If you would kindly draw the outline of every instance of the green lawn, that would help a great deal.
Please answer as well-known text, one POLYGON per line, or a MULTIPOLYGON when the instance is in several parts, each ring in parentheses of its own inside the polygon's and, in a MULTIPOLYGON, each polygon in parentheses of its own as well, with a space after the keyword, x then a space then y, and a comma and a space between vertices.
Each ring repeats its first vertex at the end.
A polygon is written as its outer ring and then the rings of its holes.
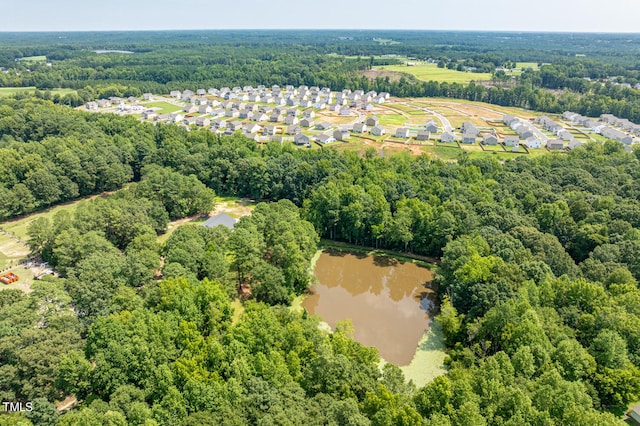
POLYGON ((400 114, 382 114, 378 116, 380 125, 386 126, 390 125, 395 126, 403 126, 407 119, 407 118, 400 114))
POLYGON ((43 217, 51 219, 56 213, 62 210, 66 210, 73 213, 79 203, 86 199, 82 199, 77 201, 57 206, 38 213, 33 214, 16 220, 0 223, 0 228, 17 236, 23 240, 27 241, 27 229, 30 222, 38 218, 43 217))
POLYGON ((156 113, 163 114, 169 114, 183 110, 182 107, 167 102, 159 101, 150 102, 144 103, 145 106, 151 108, 161 108, 156 113))
POLYGON ((381 69, 410 74, 414 76, 419 80, 424 81, 431 81, 455 83, 467 83, 473 80, 491 80, 491 74, 487 73, 475 73, 452 70, 445 68, 438 68, 436 64, 427 63, 425 64, 418 64, 413 66, 399 65, 393 65, 378 67, 381 69))
POLYGON ((19 61, 26 62, 46 62, 47 59, 46 56, 42 55, 40 56, 35 56, 25 57, 19 58, 19 61))

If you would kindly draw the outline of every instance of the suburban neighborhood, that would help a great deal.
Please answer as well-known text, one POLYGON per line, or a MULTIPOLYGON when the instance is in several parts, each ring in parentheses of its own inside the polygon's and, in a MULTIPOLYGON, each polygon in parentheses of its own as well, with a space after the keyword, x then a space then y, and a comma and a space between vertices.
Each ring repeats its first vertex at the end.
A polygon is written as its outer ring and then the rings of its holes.
POLYGON ((461 148, 477 147, 482 150, 527 154, 532 150, 543 150, 565 152, 591 141, 610 139, 622 142, 628 151, 640 135, 640 125, 606 114, 596 118, 584 116, 568 111, 555 118, 545 115, 526 117, 482 107, 491 117, 469 114, 459 123, 452 123, 444 114, 417 104, 418 100, 407 100, 392 98, 389 93, 347 89, 335 92, 328 88, 289 85, 285 87, 260 85, 256 87, 251 86, 172 91, 167 95, 143 94, 140 99, 133 97, 114 97, 86 103, 84 109, 90 111, 140 115, 140 119, 152 123, 172 123, 188 128, 206 128, 217 134, 232 135, 237 132, 259 143, 288 141, 302 147, 322 146, 359 140, 410 145, 432 144, 461 148), (420 117, 424 118, 423 123, 415 120, 420 117))

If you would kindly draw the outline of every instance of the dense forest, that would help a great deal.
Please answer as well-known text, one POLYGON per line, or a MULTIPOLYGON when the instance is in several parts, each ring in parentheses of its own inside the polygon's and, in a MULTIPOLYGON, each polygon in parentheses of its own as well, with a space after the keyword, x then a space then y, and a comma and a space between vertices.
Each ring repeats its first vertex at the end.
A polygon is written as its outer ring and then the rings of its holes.
POLYGON ((555 113, 569 110, 590 116, 608 113, 640 123, 640 90, 618 84, 634 85, 640 82, 640 64, 636 55, 640 38, 633 34, 586 34, 387 31, 179 31, 171 32, 67 33, 0 33, 0 87, 37 87, 40 97, 76 107, 87 101, 110 96, 139 96, 146 91, 159 94, 177 90, 229 86, 286 84, 330 87, 334 90, 351 89, 375 90, 403 97, 435 96, 457 98, 555 113), (363 73, 376 65, 399 63, 399 57, 436 60, 450 67, 471 68, 478 72, 492 72, 501 67, 512 68, 517 61, 541 63, 540 69, 525 70, 512 85, 421 82, 407 75, 396 81, 388 78, 366 78, 363 73), (77 92, 60 95, 49 92, 53 88, 75 88, 77 92), (46 61, 20 60, 34 56, 46 56, 46 61), (105 49, 113 49, 130 53, 95 53, 105 49), (394 43, 382 43, 378 40, 390 40, 394 43))
POLYGON ((619 424, 612 411, 640 398, 640 150, 629 155, 618 142, 591 143, 567 153, 509 160, 459 158, 455 163, 401 154, 381 158, 375 150, 341 153, 331 149, 301 150, 274 142, 262 147, 241 136, 227 137, 170 125, 154 126, 116 115, 82 113, 44 100, 0 100, 0 153, 8 160, 0 184, 4 219, 92 193, 114 192, 82 203, 73 211, 34 221, 29 225, 30 248, 60 272, 33 285, 31 294, 9 289, 0 292, 0 398, 4 401, 34 401, 31 413, 2 415, 3 424, 120 425, 292 424, 457 425, 553 425, 619 424), (380 370, 377 351, 352 341, 350 325, 344 323, 329 335, 318 328, 318 319, 286 306, 310 283, 309 263, 321 238, 440 257, 437 278, 442 307, 439 317, 448 349, 447 374, 420 388, 406 381, 398 367, 388 364, 380 370), (186 224, 176 229, 163 245, 157 242, 169 221, 210 211, 216 194, 249 197, 262 203, 231 230, 186 224), (61 416, 53 404, 73 394, 81 405, 61 416), (240 293, 246 298, 242 310, 230 303, 240 293))

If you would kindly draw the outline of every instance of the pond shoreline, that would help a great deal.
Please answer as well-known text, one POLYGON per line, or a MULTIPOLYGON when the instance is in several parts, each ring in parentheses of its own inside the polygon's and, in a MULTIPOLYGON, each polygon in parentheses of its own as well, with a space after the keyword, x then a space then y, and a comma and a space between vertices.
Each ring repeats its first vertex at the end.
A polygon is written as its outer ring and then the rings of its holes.
POLYGON ((405 261, 408 261, 427 268, 431 269, 436 266, 440 265, 440 259, 435 257, 425 256, 407 252, 402 252, 386 249, 377 249, 366 246, 362 246, 326 239, 320 239, 319 250, 332 249, 348 252, 354 252, 363 253, 374 256, 385 256, 405 261))

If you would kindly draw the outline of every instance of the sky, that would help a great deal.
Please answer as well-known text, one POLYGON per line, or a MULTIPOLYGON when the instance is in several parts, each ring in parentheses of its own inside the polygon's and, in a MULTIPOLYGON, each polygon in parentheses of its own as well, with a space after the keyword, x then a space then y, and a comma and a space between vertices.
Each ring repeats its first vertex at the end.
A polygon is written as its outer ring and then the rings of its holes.
POLYGON ((576 32, 639 32, 640 0, 537 0, 524 2, 515 0, 362 0, 356 2, 352 0, 297 1, 287 0, 100 0, 1 0, 0 7, 1 14, 0 31, 73 31, 207 29, 400 29, 433 30, 530 31, 576 32))

